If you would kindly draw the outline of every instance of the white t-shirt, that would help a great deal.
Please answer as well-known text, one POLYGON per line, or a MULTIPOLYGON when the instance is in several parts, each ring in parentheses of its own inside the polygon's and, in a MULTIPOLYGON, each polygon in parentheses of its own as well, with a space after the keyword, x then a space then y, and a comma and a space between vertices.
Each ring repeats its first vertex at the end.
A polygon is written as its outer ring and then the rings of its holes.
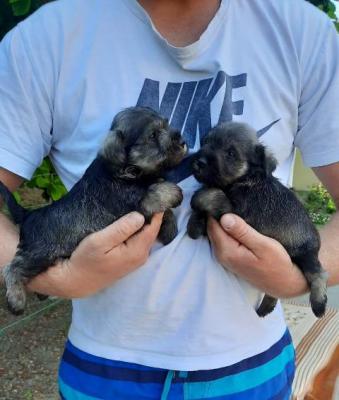
MULTIPOLYGON (((330 20, 314 7, 302 0, 223 0, 218 12, 198 41, 184 48, 172 47, 156 30, 147 14, 135 0, 59 0, 43 7, 8 34, 0 46, 0 166, 29 179, 44 156, 49 154, 58 173, 67 187, 71 188, 82 175, 94 157, 109 128, 114 115, 123 108, 137 104, 151 106, 170 118, 172 124, 182 130, 191 152, 197 151, 201 139, 215 123, 229 120, 246 121, 258 130, 261 140, 272 150, 280 164, 275 174, 285 184, 290 183, 295 144, 299 147, 307 166, 325 165, 339 160, 339 114, 336 109, 339 90, 339 52, 337 35, 330 20)), ((193 177, 188 176, 183 165, 174 176, 184 191, 184 202, 176 212, 179 228, 179 235, 167 246, 155 245, 149 259, 144 266, 94 296, 72 301, 74 306, 70 337, 73 344, 84 351, 102 357, 176 370, 212 369, 225 366, 264 351, 280 338, 286 329, 281 307, 262 320, 255 312, 263 293, 218 265, 207 239, 191 240, 185 233, 190 210, 190 197, 199 186, 193 177)))

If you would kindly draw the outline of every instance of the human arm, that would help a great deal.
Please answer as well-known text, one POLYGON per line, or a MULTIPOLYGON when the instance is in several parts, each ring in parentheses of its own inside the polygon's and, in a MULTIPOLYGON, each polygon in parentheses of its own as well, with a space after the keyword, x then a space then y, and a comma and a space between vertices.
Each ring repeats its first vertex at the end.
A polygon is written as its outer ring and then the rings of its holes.
MULTIPOLYGON (((103 230, 90 235, 81 242, 69 260, 61 261, 30 281, 28 285, 29 290, 65 298, 76 298, 89 296, 107 287, 145 263, 152 245, 156 239, 159 231, 162 219, 162 214, 155 215, 151 224, 144 227, 144 219, 142 215, 137 213, 132 213, 123 217, 103 230)), ((0 214, 0 235, 2 239, 0 245, 0 270, 13 258, 18 242, 18 233, 16 228, 4 215, 0 214)), ((20 177, 0 167, 0 180, 8 186, 11 190, 15 190, 22 181, 20 177)))
MULTIPOLYGON (((221 218, 220 225, 216 220, 210 219, 208 223, 208 234, 216 256, 219 262, 237 275, 246 280, 266 293, 275 297, 286 298, 300 295, 308 291, 308 287, 302 273, 292 262, 284 248, 275 240, 262 235, 247 224, 239 217, 232 214, 226 214, 221 218)), ((336 212, 329 223, 320 231, 321 238, 320 261, 329 275, 328 284, 333 285, 339 284, 339 212, 336 212)), ((339 188, 337 184, 339 180, 339 162, 327 166, 315 168, 315 172, 333 198, 339 209, 339 188)))

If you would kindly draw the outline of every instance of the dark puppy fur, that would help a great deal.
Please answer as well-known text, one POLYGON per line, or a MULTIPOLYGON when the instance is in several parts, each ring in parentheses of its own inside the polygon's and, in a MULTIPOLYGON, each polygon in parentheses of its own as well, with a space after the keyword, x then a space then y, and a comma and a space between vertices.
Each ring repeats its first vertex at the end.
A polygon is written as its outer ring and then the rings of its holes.
POLYGON ((183 198, 181 190, 177 185, 165 181, 161 178, 164 172, 180 163, 186 152, 186 146, 179 132, 170 128, 167 121, 151 109, 138 107, 133 107, 120 112, 114 119, 111 130, 98 154, 81 179, 64 198, 48 206, 29 212, 18 205, 12 195, 4 185, 0 183, 0 192, 7 205, 15 223, 20 225, 20 240, 16 254, 12 262, 4 268, 3 273, 7 289, 6 295, 10 311, 16 315, 24 311, 26 297, 24 285, 31 279, 53 265, 60 259, 69 258, 81 240, 91 233, 99 231, 131 211, 137 211, 143 214, 148 223, 154 213, 165 211, 163 223, 158 238, 163 244, 169 243, 177 234, 176 221, 170 208, 179 206, 183 198))
MULTIPOLYGON (((325 311, 327 299, 326 288, 327 275, 319 262, 318 253, 320 246, 320 239, 317 231, 304 208, 292 191, 283 186, 272 174, 276 166, 276 161, 263 145, 258 142, 256 132, 246 124, 238 123, 230 123, 217 125, 205 139, 193 162, 193 169, 196 179, 204 184, 203 188, 196 192, 192 198, 191 203, 193 211, 188 224, 188 235, 194 239, 202 235, 206 235, 206 217, 210 215, 219 220, 224 213, 233 212, 241 217, 256 230, 280 242, 289 254, 292 260, 302 271, 310 287, 310 300, 313 312, 317 317, 321 317, 325 311)), ((257 312, 259 316, 265 316, 273 310, 276 304, 277 300, 266 294, 257 312)))

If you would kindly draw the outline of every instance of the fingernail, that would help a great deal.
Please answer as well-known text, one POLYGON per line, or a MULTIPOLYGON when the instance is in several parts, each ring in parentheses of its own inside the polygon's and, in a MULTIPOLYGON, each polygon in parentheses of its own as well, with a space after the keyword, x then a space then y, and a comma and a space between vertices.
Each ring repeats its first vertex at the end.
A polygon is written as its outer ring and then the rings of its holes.
POLYGON ((145 220, 143 215, 137 212, 133 212, 129 214, 129 218, 132 219, 135 224, 140 225, 140 226, 144 224, 145 220))
POLYGON ((220 221, 223 228, 227 230, 227 229, 231 229, 235 224, 236 222, 235 218, 231 215, 224 215, 221 219, 221 221, 220 221))

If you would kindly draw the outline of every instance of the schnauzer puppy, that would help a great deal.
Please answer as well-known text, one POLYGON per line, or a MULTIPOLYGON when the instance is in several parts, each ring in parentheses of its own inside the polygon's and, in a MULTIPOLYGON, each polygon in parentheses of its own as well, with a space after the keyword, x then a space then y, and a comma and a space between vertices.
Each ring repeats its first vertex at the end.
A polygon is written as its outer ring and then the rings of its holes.
POLYGON ((7 289, 6 293, 9 310, 14 314, 21 314, 25 307, 26 295, 24 285, 31 279, 53 265, 60 259, 69 258, 81 240, 91 233, 99 231, 131 211, 137 211, 144 215, 146 222, 150 221, 153 214, 159 212, 165 212, 163 221, 158 238, 163 244, 167 244, 173 240, 177 233, 177 227, 175 217, 170 209, 179 206, 182 201, 182 190, 176 185, 161 178, 166 171, 179 164, 185 155, 187 147, 179 132, 171 128, 166 120, 150 108, 132 107, 117 114, 113 121, 110 131, 96 157, 80 180, 65 197, 45 207, 29 212, 17 204, 13 196, 4 185, 0 182, 0 192, 7 205, 15 223, 20 226, 20 240, 16 254, 11 263, 5 267, 3 273, 7 289))
MULTIPOLYGON (((325 311, 327 299, 326 290, 327 275, 319 262, 318 255, 320 244, 320 237, 303 206, 292 191, 283 186, 272 174, 276 167, 276 161, 267 149, 259 142, 255 131, 246 124, 233 122, 219 125, 212 129, 203 142, 201 148, 197 153, 193 162, 193 171, 195 178, 205 186, 192 196, 191 205, 193 211, 188 224, 188 233, 191 238, 195 239, 202 235, 206 235, 206 218, 211 216, 219 220, 224 213, 232 212, 240 216, 250 225, 259 232, 280 242, 289 254, 292 260, 300 269, 304 275, 310 288, 310 299, 312 310, 317 317, 322 317, 325 311)), ((263 317, 273 310, 278 300, 274 298, 266 294, 257 311, 258 315, 263 317)))

